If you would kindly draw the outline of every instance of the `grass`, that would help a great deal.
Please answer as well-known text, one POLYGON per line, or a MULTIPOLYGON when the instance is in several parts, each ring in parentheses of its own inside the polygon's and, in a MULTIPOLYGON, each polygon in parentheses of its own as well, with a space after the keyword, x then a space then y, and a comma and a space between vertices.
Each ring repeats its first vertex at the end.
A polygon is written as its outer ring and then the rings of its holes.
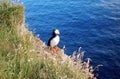
POLYGON ((24 18, 24 5, 23 5, 19 3, 14 3, 8 0, 3 0, 1 1, 0 2, 0 63, 0 79, 95 79, 95 78, 90 70, 89 61, 83 63, 82 59, 83 55, 84 54, 80 52, 80 50, 72 55, 71 57, 68 56, 64 54, 64 50, 60 49, 62 50, 56 53, 58 54, 54 54, 49 50, 48 50, 46 45, 38 38, 33 36, 32 32, 28 31, 26 27, 25 29, 24 18))

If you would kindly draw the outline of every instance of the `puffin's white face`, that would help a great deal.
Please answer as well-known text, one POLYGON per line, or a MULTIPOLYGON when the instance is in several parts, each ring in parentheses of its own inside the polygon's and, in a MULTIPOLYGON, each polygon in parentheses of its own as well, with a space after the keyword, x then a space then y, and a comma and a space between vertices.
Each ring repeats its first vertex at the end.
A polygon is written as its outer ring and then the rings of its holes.
POLYGON ((58 29, 55 29, 54 32, 56 35, 59 35, 60 33, 58 29))

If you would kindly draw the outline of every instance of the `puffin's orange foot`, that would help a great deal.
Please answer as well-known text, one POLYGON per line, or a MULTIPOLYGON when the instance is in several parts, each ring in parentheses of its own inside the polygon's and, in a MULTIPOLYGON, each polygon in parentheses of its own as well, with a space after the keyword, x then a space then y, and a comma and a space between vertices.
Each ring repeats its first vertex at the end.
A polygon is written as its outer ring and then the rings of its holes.
POLYGON ((60 48, 56 46, 56 48, 55 46, 52 50, 54 53, 59 51, 60 49, 60 48))

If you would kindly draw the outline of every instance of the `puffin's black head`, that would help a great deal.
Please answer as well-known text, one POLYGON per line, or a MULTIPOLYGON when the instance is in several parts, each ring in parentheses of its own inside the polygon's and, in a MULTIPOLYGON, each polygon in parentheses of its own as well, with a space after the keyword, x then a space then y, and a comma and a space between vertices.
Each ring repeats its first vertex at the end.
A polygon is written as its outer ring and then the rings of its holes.
POLYGON ((53 32, 53 36, 59 35, 60 33, 58 29, 54 29, 53 32))

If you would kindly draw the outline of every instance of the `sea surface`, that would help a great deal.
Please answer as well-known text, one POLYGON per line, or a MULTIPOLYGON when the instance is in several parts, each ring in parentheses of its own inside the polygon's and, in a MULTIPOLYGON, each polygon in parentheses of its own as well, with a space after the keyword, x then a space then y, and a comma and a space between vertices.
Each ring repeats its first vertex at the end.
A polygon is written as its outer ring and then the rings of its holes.
POLYGON ((85 51, 85 55, 84 58, 91 58, 92 60, 91 65, 95 67, 96 66, 100 64, 104 65, 98 69, 100 70, 95 74, 98 76, 98 79, 120 79, 120 0, 21 0, 24 4, 25 5, 25 9, 26 23, 29 30, 33 31, 35 35, 40 35, 40 39, 42 39, 46 44, 52 33, 52 29, 56 28, 60 30, 60 37, 61 39, 59 45, 62 48, 65 44, 66 48, 65 50, 66 54, 71 55, 73 51, 77 50, 80 46, 85 51))

